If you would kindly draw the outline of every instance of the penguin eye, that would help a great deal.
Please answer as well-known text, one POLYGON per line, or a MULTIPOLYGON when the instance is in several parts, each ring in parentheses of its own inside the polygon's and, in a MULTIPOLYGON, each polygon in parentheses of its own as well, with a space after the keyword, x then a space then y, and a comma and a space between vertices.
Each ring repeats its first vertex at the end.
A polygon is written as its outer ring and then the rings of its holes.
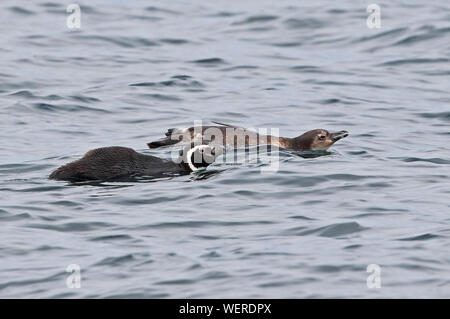
POLYGON ((325 135, 320 134, 319 136, 318 134, 318 139, 320 140, 324 140, 325 139, 325 135))

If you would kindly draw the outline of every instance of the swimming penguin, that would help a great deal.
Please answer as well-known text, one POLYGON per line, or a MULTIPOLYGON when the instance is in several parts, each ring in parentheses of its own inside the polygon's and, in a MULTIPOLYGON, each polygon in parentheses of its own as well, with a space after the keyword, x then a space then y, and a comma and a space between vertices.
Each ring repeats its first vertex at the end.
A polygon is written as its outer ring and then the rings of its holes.
POLYGON ((130 148, 114 146, 95 149, 88 151, 82 158, 60 167, 50 174, 49 179, 70 181, 74 182, 81 181, 91 181, 95 180, 106 181, 123 180, 139 176, 159 177, 168 175, 181 174, 185 174, 203 169, 210 165, 221 152, 214 147, 207 145, 196 145, 191 144, 180 152, 180 156, 176 162, 149 155, 140 154, 130 148))
POLYGON ((164 138, 147 144, 149 148, 155 148, 175 144, 181 141, 188 142, 200 140, 204 143, 209 143, 214 142, 220 145, 224 145, 236 147, 252 145, 261 145, 265 144, 277 146, 282 148, 301 151, 310 150, 326 150, 336 142, 350 134, 346 131, 341 131, 332 133, 322 129, 317 129, 309 131, 297 137, 292 138, 282 137, 277 137, 269 135, 261 135, 253 131, 231 125, 213 121, 217 126, 212 126, 192 127, 181 129, 171 128, 165 133, 166 137, 164 138))

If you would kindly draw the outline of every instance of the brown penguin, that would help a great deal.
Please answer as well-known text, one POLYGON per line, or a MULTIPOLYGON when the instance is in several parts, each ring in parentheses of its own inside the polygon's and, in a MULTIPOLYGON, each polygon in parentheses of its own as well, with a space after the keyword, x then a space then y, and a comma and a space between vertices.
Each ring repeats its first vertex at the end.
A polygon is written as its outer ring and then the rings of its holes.
POLYGON ((252 145, 261 145, 265 144, 272 145, 287 149, 303 151, 308 150, 326 150, 336 142, 341 139, 347 137, 349 133, 346 131, 341 131, 332 133, 322 129, 317 129, 309 131, 297 137, 292 138, 271 136, 272 135, 262 135, 247 129, 230 125, 212 121, 218 126, 199 126, 182 129, 171 128, 165 133, 166 137, 157 141, 151 142, 147 144, 149 148, 155 148, 175 144, 181 141, 185 142, 189 142, 201 140, 204 143, 216 142, 222 145, 237 147, 252 145))

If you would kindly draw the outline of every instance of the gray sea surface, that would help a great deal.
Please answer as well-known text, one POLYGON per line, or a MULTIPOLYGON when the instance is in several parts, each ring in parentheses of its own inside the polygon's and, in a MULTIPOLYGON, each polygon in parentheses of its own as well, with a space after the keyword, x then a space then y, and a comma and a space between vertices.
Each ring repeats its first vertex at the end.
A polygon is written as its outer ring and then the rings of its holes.
POLYGON ((434 298, 450 298, 450 1, 376 1, 381 9, 381 28, 367 28, 367 6, 374 1, 274 1, 260 0, 226 1, 177 0, 171 1, 77 1, 81 9, 81 29, 67 28, 67 3, 53 0, 0 2, 0 298, 434 298), (213 120, 254 128, 278 128, 281 136, 294 137, 310 129, 349 130, 350 136, 336 143, 325 155, 311 156, 291 151, 281 151, 278 172, 261 172, 265 160, 232 165, 218 161, 204 173, 137 182, 75 185, 46 179, 51 171, 96 147, 118 145, 131 147, 143 153, 168 158, 177 147, 149 150, 146 143, 162 137, 167 128, 191 126, 197 119, 208 125, 213 120), (69 288, 67 266, 74 264, 80 266, 81 288, 69 288), (369 264, 379 265, 381 288, 369 288, 372 273, 366 271, 369 264))

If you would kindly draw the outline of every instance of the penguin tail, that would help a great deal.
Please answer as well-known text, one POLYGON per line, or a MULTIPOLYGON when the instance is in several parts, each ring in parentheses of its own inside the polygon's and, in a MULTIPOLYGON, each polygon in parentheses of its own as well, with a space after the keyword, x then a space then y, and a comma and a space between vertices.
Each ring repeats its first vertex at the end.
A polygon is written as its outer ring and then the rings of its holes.
POLYGON ((169 128, 165 134, 167 137, 170 137, 175 130, 175 128, 169 128))

